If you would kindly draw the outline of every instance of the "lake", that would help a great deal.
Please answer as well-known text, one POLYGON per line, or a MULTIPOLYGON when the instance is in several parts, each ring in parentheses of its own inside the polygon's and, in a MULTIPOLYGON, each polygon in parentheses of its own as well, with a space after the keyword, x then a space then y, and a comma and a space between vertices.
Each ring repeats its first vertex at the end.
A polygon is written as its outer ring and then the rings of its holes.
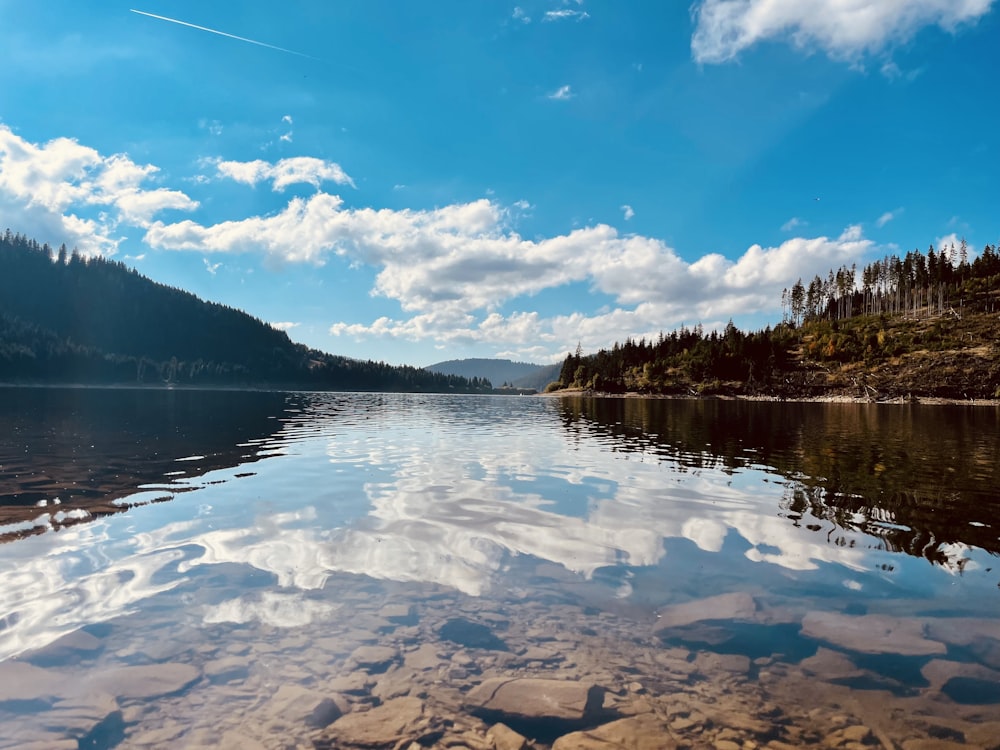
POLYGON ((128 389, 0 388, 0 748, 224 747, 239 748, 637 748, 712 747, 722 750, 813 746, 855 748, 999 747, 1000 734, 1000 410, 992 407, 380 394, 286 393, 128 389))

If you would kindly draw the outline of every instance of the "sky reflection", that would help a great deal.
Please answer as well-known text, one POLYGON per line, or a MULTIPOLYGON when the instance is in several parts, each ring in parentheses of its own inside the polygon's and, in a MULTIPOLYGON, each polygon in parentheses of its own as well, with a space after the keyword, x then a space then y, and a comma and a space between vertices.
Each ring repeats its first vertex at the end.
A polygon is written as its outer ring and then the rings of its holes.
MULTIPOLYGON (((284 426, 271 440, 258 442, 253 473, 241 473, 239 466, 176 479, 176 487, 190 490, 169 501, 0 547, 6 585, 0 590, 0 660, 42 647, 82 626, 134 612, 150 599, 190 589, 192 577, 214 566, 245 565, 272 576, 275 589, 250 593, 230 588, 189 615, 207 624, 260 622, 277 627, 292 627, 337 614, 337 605, 303 595, 324 589, 333 575, 349 574, 391 581, 442 585, 474 597, 525 584, 514 576, 515 557, 553 563, 586 582, 603 569, 652 569, 662 578, 686 564, 679 540, 725 564, 732 585, 754 585, 760 565, 854 591, 890 582, 900 594, 941 585, 923 561, 893 552, 877 537, 827 520, 810 527, 787 517, 789 481, 757 464, 736 469, 707 455, 703 465, 692 469, 690 452, 641 455, 611 449, 605 434, 563 429, 557 403, 539 399, 465 399, 332 395, 314 398, 312 407, 286 416, 284 426)), ((984 569, 988 556, 979 549, 955 543, 940 550, 948 559, 963 560, 964 586, 979 586, 987 581, 967 575, 984 569)), ((632 597, 636 582, 624 575, 615 595, 632 597)))

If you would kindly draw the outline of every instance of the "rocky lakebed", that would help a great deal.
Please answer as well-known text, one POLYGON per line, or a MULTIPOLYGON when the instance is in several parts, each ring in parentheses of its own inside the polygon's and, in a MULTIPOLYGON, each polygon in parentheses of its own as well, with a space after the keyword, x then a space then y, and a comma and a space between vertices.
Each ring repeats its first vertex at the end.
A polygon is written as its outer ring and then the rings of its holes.
POLYGON ((1000 627, 991 619, 896 616, 891 613, 823 611, 760 591, 691 598, 649 611, 630 605, 593 607, 568 595, 565 579, 546 596, 527 598, 516 590, 491 600, 465 596, 443 587, 425 586, 419 599, 404 585, 342 576, 335 601, 263 591, 235 616, 220 605, 201 605, 202 620, 157 619, 148 611, 79 629, 44 647, 0 664, 0 748, 71 750, 79 748, 315 748, 521 750, 651 750, 689 748, 786 750, 802 747, 919 750, 1000 747, 1000 627))

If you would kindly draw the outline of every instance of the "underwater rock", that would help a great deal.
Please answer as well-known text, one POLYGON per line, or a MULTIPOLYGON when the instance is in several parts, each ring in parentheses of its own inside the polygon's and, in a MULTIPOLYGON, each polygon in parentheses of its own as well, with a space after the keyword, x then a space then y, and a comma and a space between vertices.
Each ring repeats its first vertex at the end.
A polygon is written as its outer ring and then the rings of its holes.
POLYGON ((0 710, 5 702, 36 701, 52 702, 67 692, 70 682, 63 674, 22 662, 14 661, 0 662, 0 710))
POLYGON ((265 708, 265 712, 276 719, 292 726, 301 725, 319 729, 329 725, 341 716, 341 711, 332 698, 316 691, 295 685, 285 684, 278 689, 265 708))
POLYGON ((174 663, 161 664, 121 667, 101 674, 95 681, 98 687, 116 696, 120 699, 133 700, 153 698, 180 692, 201 678, 201 671, 188 664, 174 663))
POLYGON ((943 654, 947 651, 945 644, 924 638, 924 625, 921 620, 900 618, 877 614, 854 616, 835 613, 814 611, 807 614, 803 619, 801 632, 803 636, 825 641, 849 650, 864 653, 886 653, 915 656, 943 654))
POLYGON ((859 667, 844 654, 826 648, 820 647, 814 655, 803 660, 798 664, 806 674, 813 675, 825 680, 847 679, 859 676, 865 673, 859 667))
POLYGON ((418 742, 426 736, 431 728, 431 721, 425 714, 423 701, 413 697, 402 697, 388 701, 382 705, 361 713, 352 713, 342 716, 324 729, 317 742, 317 747, 346 748, 372 748, 395 747, 405 740, 418 742))
POLYGON ((644 714, 614 721, 592 730, 575 732, 559 737, 553 745, 551 750, 672 750, 678 746, 670 735, 669 730, 664 723, 652 714, 644 714))
POLYGON ((493 744, 496 750, 525 750, 529 747, 527 739, 519 733, 502 723, 497 723, 489 729, 486 736, 493 744))
POLYGON ((477 648, 490 650, 509 651, 507 644, 499 638, 487 627, 481 624, 473 622, 464 618, 454 618, 449 620, 439 629, 439 635, 442 639, 454 642, 467 648, 477 648))
POLYGON ((245 658, 233 656, 228 656, 206 663, 203 670, 206 677, 213 682, 222 683, 235 679, 242 679, 246 677, 249 672, 249 664, 245 658))
POLYGON ((665 607, 657 612, 656 631, 688 625, 697 622, 713 620, 726 620, 751 619, 756 611, 756 603, 750 595, 743 592, 733 592, 665 607))
POLYGON ((352 653, 350 659, 351 663, 374 674, 382 673, 388 669, 390 665, 399 658, 399 652, 394 648, 383 646, 361 646, 352 653))
POLYGON ((93 635, 82 630, 77 630, 60 638, 28 656, 26 660, 39 666, 53 666, 79 662, 83 659, 94 656, 104 648, 104 642, 93 635))
POLYGON ((553 719, 572 722, 589 720, 598 716, 602 710, 604 689, 591 683, 574 681, 528 678, 491 678, 470 690, 466 705, 480 713, 498 715, 520 719, 553 719))

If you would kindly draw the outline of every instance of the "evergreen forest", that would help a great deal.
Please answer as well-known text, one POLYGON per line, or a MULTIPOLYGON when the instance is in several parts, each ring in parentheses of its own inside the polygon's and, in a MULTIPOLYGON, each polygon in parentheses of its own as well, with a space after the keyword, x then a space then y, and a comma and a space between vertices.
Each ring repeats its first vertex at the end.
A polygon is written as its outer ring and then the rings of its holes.
POLYGON ((8 230, 0 238, 0 383, 116 384, 302 388, 322 390, 472 392, 489 392, 493 386, 484 379, 445 375, 418 368, 335 356, 292 342, 287 334, 235 308, 204 301, 185 291, 154 282, 119 262, 99 257, 87 258, 62 246, 56 249, 8 230))

